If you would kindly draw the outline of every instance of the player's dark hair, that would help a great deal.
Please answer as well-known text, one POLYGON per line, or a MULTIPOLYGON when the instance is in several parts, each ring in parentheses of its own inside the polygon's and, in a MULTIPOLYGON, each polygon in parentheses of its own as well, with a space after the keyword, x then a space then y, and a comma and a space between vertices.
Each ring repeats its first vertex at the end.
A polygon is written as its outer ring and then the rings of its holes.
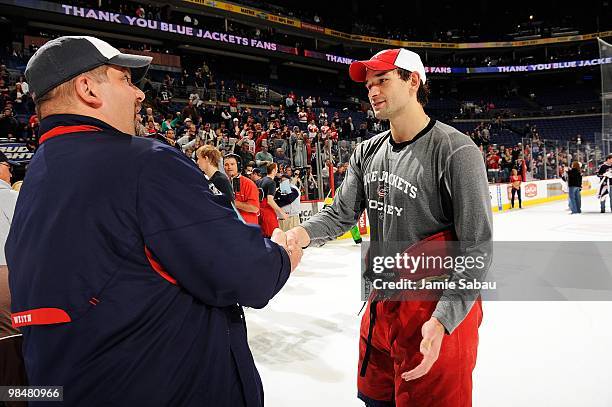
MULTIPOLYGON (((420 85, 417 91, 417 100, 424 108, 428 102, 429 97, 431 92, 429 87, 427 83, 423 83, 421 79, 420 85)), ((412 72, 401 68, 397 68, 398 75, 402 80, 407 82, 410 80, 410 76, 412 72)))

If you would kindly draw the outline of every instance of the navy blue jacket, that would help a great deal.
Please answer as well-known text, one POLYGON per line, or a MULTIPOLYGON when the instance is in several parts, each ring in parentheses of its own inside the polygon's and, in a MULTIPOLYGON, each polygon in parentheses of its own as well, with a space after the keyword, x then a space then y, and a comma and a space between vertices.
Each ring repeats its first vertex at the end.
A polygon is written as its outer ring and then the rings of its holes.
POLYGON ((43 142, 30 164, 18 200, 6 248, 12 298, 13 323, 23 323, 24 355, 30 385, 63 385, 65 404, 157 406, 263 406, 263 389, 248 346, 242 306, 261 308, 283 287, 290 273, 290 261, 284 249, 261 236, 260 227, 245 225, 223 199, 216 201, 203 174, 193 162, 173 148, 156 141, 127 135, 98 120, 76 115, 55 115, 44 119, 40 125, 43 142))

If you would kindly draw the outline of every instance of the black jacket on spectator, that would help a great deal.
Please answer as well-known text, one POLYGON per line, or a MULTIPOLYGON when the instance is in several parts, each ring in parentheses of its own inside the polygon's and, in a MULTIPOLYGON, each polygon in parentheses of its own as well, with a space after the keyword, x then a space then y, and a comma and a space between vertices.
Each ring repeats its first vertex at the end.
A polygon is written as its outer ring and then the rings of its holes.
POLYGON ((234 194, 232 186, 227 176, 219 171, 216 171, 210 179, 209 181, 222 193, 224 198, 227 202, 231 204, 234 200, 234 194))
POLYGON ((0 118, 0 137, 6 138, 9 134, 13 137, 18 137, 19 126, 19 122, 15 118, 11 116, 4 116, 0 118))
POLYGON ((188 105, 182 110, 181 115, 182 119, 191 118, 194 123, 198 123, 200 118, 200 115, 197 108, 194 106, 190 106, 188 105))
POLYGON ((579 170, 573 168, 568 171, 568 187, 581 187, 582 185, 582 176, 579 170))
POLYGON ((607 163, 603 163, 598 170, 597 175, 600 176, 601 176, 611 169, 612 169, 612 165, 608 165, 607 163))

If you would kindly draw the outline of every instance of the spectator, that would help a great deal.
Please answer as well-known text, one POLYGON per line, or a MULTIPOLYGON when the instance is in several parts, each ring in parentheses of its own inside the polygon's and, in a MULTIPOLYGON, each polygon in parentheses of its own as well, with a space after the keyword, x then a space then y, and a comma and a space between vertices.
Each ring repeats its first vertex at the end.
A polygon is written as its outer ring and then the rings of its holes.
POLYGON ((6 107, 3 111, 0 117, 0 138, 5 138, 9 139, 18 138, 19 124, 18 120, 13 116, 12 108, 6 107))
POLYGON ((164 135, 166 143, 167 144, 178 149, 179 150, 181 150, 180 146, 176 143, 176 135, 174 129, 171 128, 166 131, 164 135))
POLYGON ((305 100, 304 104, 307 109, 312 109, 313 105, 313 98, 310 96, 308 96, 305 100))
POLYGON ((257 185, 263 192, 263 198, 261 199, 259 221, 262 233, 264 237, 271 236, 272 232, 279 226, 278 219, 286 219, 287 217, 286 213, 281 209, 275 201, 274 198, 276 190, 276 185, 274 179, 276 176, 278 171, 278 167, 276 163, 272 163, 267 166, 267 175, 262 178, 257 185))
POLYGON ((289 95, 288 95, 285 100, 285 105, 288 112, 293 112, 294 110, 294 99, 289 95))
POLYGON ((342 121, 340 117, 339 116, 339 112, 337 111, 334 112, 334 118, 333 116, 332 121, 331 123, 336 126, 334 127, 337 129, 341 128, 342 124, 342 121))
POLYGON ((347 117, 343 124, 342 129, 342 136, 344 139, 348 139, 352 138, 355 129, 351 116, 347 117))
POLYGON ((521 185, 522 180, 518 173, 516 169, 512 169, 510 178, 509 179, 511 186, 511 207, 513 210, 514 206, 515 195, 519 196, 518 197, 519 209, 522 209, 521 185))
POLYGON ((216 135, 215 131, 211 129, 211 126, 208 122, 204 124, 203 129, 201 126, 201 133, 200 137, 207 143, 215 140, 216 139, 216 135))
POLYGON ((165 118, 163 122, 162 121, 161 131, 165 133, 167 130, 176 128, 177 124, 180 120, 180 116, 178 113, 176 117, 174 117, 171 113, 167 113, 165 118))
POLYGON ((177 144, 183 148, 186 144, 195 139, 196 135, 196 127, 190 118, 186 119, 185 120, 184 132, 182 136, 177 139, 177 144))
POLYGON ((334 184, 335 188, 338 188, 344 180, 346 173, 348 169, 348 163, 344 164, 339 165, 337 170, 334 174, 334 184))
POLYGON ((273 108, 275 107, 272 105, 271 104, 267 113, 267 118, 268 122, 272 122, 276 120, 278 117, 277 110, 273 108))
POLYGON ((493 182, 495 183, 499 182, 500 167, 501 159, 497 153, 497 149, 493 149, 487 158, 486 165, 487 163, 487 170, 488 174, 489 182, 493 182))
POLYGON ((285 156, 285 153, 283 148, 277 148, 276 150, 276 154, 274 158, 274 163, 278 164, 279 166, 283 166, 283 167, 291 164, 289 158, 285 156))
POLYGON ((197 108, 194 105, 192 100, 189 100, 187 106, 182 110, 181 115, 181 116, 184 120, 188 118, 192 120, 194 123, 198 123, 200 120, 200 115, 197 108))
POLYGON ((250 150, 250 146, 247 139, 243 138, 236 144, 236 148, 240 148, 236 153, 240 158, 243 169, 249 162, 254 161, 254 157, 250 150))
POLYGON ((299 187, 292 184, 291 176, 287 174, 282 174, 279 188, 275 194, 274 199, 277 204, 287 215, 286 219, 279 219, 279 226, 282 230, 287 231, 292 228, 297 226, 300 224, 300 220, 299 216, 301 211, 300 198, 301 196, 299 187))
MULTIPOLYGON (((245 175, 257 185, 258 181, 263 178, 262 177, 261 170, 258 167, 254 168, 250 171, 246 170, 245 175)), ((261 202, 262 196, 262 191, 260 191, 260 195, 259 197, 261 202)))
POLYGON ((153 117, 148 115, 147 120, 147 132, 148 134, 152 134, 159 133, 161 129, 161 128, 158 123, 155 122, 153 117))
POLYGON ((298 121, 300 128, 302 131, 306 131, 307 129, 308 119, 308 115, 304 110, 303 108, 299 110, 298 117, 298 121))
POLYGON ((323 184, 323 192, 326 196, 330 189, 330 171, 335 174, 335 168, 332 163, 331 160, 328 159, 324 161, 324 163, 323 167, 320 172, 320 173, 323 184))
POLYGON ((259 192, 255 183, 248 178, 241 175, 238 168, 241 157, 234 154, 229 154, 224 157, 224 168, 226 174, 232 183, 235 200, 235 205, 238 211, 246 223, 259 225, 258 215, 260 208, 259 192))
POLYGON ((22 352, 23 339, 19 330, 13 327, 11 320, 11 298, 8 284, 9 280, 4 248, 14 214, 18 193, 11 189, 12 165, 4 154, 0 151, 0 210, 1 214, 0 219, 0 269, 0 361, 0 384, 10 386, 27 386, 27 379, 22 352))
POLYGON ((143 119, 142 115, 138 113, 138 114, 135 115, 135 121, 134 119, 135 127, 135 136, 144 137, 148 134, 146 127, 143 124, 143 119))
POLYGON ((328 115, 323 107, 320 109, 319 118, 319 124, 320 126, 327 125, 328 115))
POLYGON ((512 168, 512 158, 510 149, 503 149, 503 152, 501 153, 500 160, 500 164, 502 172, 502 177, 503 177, 502 181, 505 182, 508 178, 512 168))
POLYGON ((39 130, 39 120, 36 114, 35 114, 30 117, 30 118, 28 122, 28 139, 31 140, 36 140, 38 136, 39 130))
POLYGON ((232 115, 236 115, 238 111, 238 101, 235 95, 232 94, 228 100, 228 101, 230 108, 230 112, 232 115))
POLYGON ((601 213, 605 213, 606 200, 609 200, 610 204, 610 209, 612 213, 612 154, 609 154, 606 158, 605 162, 599 167, 597 174, 600 180, 600 186, 598 192, 598 197, 600 201, 600 207, 601 213))
POLYGON ((18 82, 21 86, 22 90, 24 94, 29 95, 29 86, 25 79, 25 78, 22 74, 19 78, 19 82, 18 82))
POLYGON ((159 93, 160 103, 159 101, 160 106, 160 110, 165 113, 166 112, 167 112, 169 107, 172 102, 172 98, 173 96, 169 89, 167 85, 163 85, 162 88, 159 93))
POLYGON ((570 206, 571 214, 577 214, 581 213, 581 197, 580 192, 582 188, 582 176, 580 171, 581 163, 575 160, 572 164, 572 168, 568 172, 568 179, 569 201, 570 206))
POLYGON ((267 142, 261 144, 261 149, 255 156, 255 161, 262 174, 267 174, 267 166, 275 161, 271 153, 269 153, 268 148, 267 142))
POLYGON ((15 88, 11 94, 11 98, 13 101, 13 106, 16 113, 25 113, 26 109, 27 101, 27 94, 23 91, 21 83, 16 83, 15 88))
POLYGON ((230 129, 231 128, 233 127, 231 122, 232 118, 232 115, 228 112, 227 108, 223 108, 223 109, 221 113, 221 117, 222 123, 224 123, 226 128, 230 129))
POLYGON ((307 165, 307 156, 308 158, 307 150, 302 133, 297 136, 296 144, 295 145, 293 157, 294 161, 294 165, 297 167, 303 167, 307 165))
POLYGON ((312 172, 312 167, 307 165, 306 170, 306 180, 308 196, 307 199, 312 200, 319 199, 317 180, 315 178, 312 172))
POLYGON ((213 146, 205 145, 197 149, 196 154, 198 167, 203 171, 207 178, 216 189, 211 188, 214 194, 218 195, 217 191, 222 194, 225 199, 225 202, 230 205, 234 203, 234 196, 231 184, 227 176, 218 170, 222 157, 221 152, 213 146))

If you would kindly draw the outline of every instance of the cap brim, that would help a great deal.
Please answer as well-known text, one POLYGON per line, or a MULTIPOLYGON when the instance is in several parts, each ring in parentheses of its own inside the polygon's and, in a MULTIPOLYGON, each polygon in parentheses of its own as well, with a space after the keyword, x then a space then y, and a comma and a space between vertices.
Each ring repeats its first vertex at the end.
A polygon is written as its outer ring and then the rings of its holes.
POLYGON ((131 74, 132 83, 139 83, 143 79, 147 72, 153 58, 149 56, 145 56, 130 54, 119 54, 109 60, 109 64, 115 65, 126 68, 130 68, 131 74))
POLYGON ((349 68, 349 75, 352 80, 356 82, 365 82, 366 74, 368 69, 375 71, 387 71, 392 70, 398 68, 394 65, 383 61, 377 60, 368 60, 366 61, 356 61, 351 64, 349 68))

